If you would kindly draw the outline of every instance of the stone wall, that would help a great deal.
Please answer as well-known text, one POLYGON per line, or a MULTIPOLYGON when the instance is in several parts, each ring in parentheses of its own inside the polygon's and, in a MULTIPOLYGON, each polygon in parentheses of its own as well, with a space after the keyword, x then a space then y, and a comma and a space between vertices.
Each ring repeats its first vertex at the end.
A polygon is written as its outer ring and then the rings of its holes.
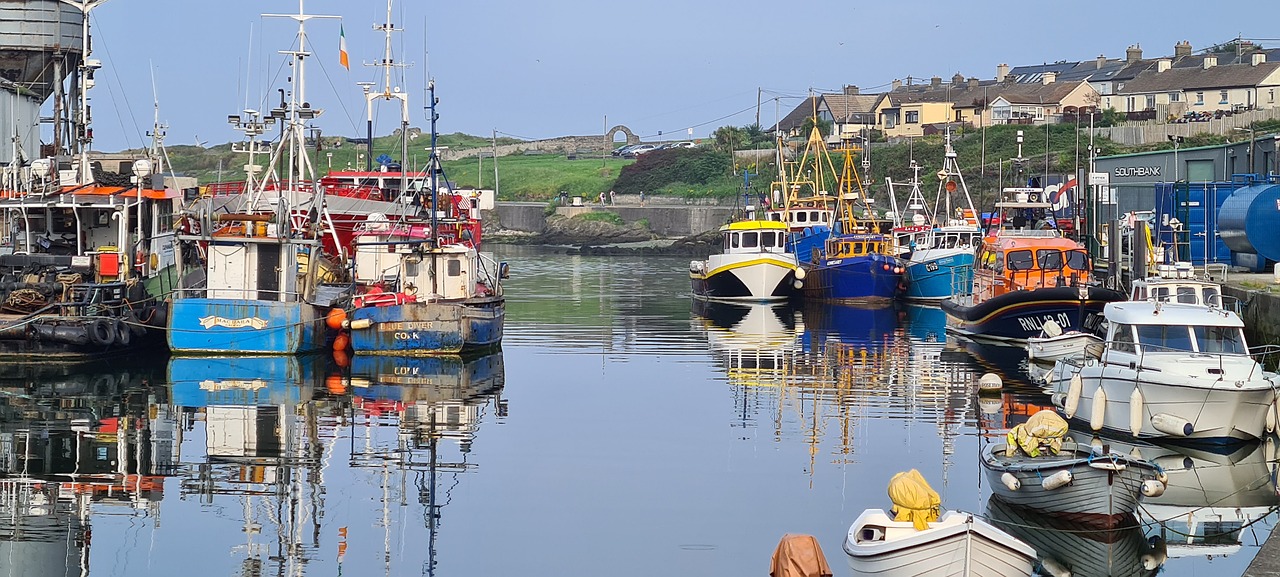
MULTIPOLYGON (((588 212, 603 211, 618 214, 627 225, 642 220, 647 220, 649 230, 662 237, 671 238, 680 238, 718 229, 732 216, 735 206, 695 205, 677 205, 645 206, 620 204, 616 205, 561 206, 557 208, 556 213, 568 217, 588 212)), ((545 204, 527 202, 498 202, 491 216, 497 219, 499 229, 535 233, 543 233, 546 229, 545 204)), ((486 212, 484 219, 491 219, 490 213, 486 212)))
MULTIPOLYGON (((612 139, 606 139, 606 135, 588 135, 586 136, 569 136, 501 145, 497 147, 497 156, 501 157, 516 154, 539 153, 563 155, 572 154, 581 154, 599 157, 603 154, 607 154, 621 144, 615 144, 612 139)), ((492 147, 486 147, 462 150, 447 149, 441 153, 441 159, 447 161, 475 157, 481 154, 489 155, 494 152, 492 147)), ((626 144, 636 144, 641 142, 638 137, 628 136, 626 144)))

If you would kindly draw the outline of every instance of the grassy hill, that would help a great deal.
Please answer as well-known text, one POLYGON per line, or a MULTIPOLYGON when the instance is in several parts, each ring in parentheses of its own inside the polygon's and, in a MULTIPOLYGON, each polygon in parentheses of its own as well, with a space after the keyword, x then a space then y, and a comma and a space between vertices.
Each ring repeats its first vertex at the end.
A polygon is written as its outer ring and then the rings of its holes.
MULTIPOLYGON (((501 200, 549 200, 565 190, 569 195, 591 197, 616 187, 638 186, 650 195, 688 197, 733 197, 741 193, 743 169, 753 172, 752 192, 765 192, 777 173, 771 158, 764 166, 733 164, 728 153, 711 154, 705 149, 679 149, 652 153, 638 161, 610 157, 569 159, 562 155, 542 154, 511 155, 497 158, 501 200), (720 168, 708 167, 708 162, 716 162, 720 168), (626 166, 628 175, 620 180, 626 166), (700 173, 690 173, 694 165, 700 173)), ((1012 184, 1012 160, 1017 154, 1016 132, 1023 130, 1022 154, 1028 176, 1069 173, 1088 164, 1089 136, 1072 125, 1000 126, 954 134, 953 143, 966 181, 978 204, 987 204, 993 191, 1012 184)), ((910 160, 914 158, 921 167, 922 187, 928 197, 938 187, 935 174, 943 162, 943 136, 934 134, 891 146, 875 145, 871 151, 871 178, 874 189, 882 189, 886 176, 903 183, 911 177, 910 160)), ((212 147, 176 146, 167 149, 174 170, 198 177, 201 183, 242 179, 246 155, 233 152, 230 143, 212 147)), ((443 163, 447 177, 461 186, 494 187, 494 158, 472 158, 443 163)), ((359 168, 356 145, 327 136, 322 141, 332 144, 316 153, 315 160, 318 170, 359 168)), ((488 148, 490 139, 462 134, 440 135, 438 145, 455 149, 488 148)), ((1104 139, 1094 139, 1100 156, 1171 148, 1170 142, 1129 148, 1104 139)), ((420 135, 409 142, 409 168, 417 168, 426 161, 430 138, 420 135)), ((398 135, 375 138, 375 156, 385 154, 394 158, 400 157, 398 135)), ((1182 145, 1186 147, 1223 143, 1225 136, 1198 135, 1182 145)), ((1280 121, 1257 124, 1259 133, 1280 128, 1280 121)), ((513 139, 499 139, 499 144, 513 143, 513 139)), ((840 164, 840 155, 833 152, 833 160, 840 164)))

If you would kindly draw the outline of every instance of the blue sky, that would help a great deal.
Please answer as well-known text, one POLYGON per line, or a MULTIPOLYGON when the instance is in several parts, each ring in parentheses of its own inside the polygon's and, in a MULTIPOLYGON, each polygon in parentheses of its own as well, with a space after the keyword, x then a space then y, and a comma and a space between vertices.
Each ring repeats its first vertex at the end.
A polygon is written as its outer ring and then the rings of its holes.
MULTIPOLYGON (((1212 10, 1202 3, 1175 1, 1158 4, 1084 1, 1041 8, 1038 3, 920 1, 878 2, 798 0, 792 2, 668 0, 534 2, 507 0, 396 0, 393 21, 406 31, 395 36, 395 59, 412 64, 396 83, 411 95, 412 124, 426 128, 424 75, 436 78, 441 132, 492 133, 528 138, 598 134, 608 125, 624 124, 647 139, 684 137, 690 127, 699 139, 725 124, 744 125, 755 121, 757 94, 761 92, 760 122, 766 127, 797 104, 810 89, 829 92, 854 83, 867 92, 883 90, 895 78, 963 75, 993 79, 997 63, 1016 65, 1123 56, 1126 46, 1139 43, 1147 56, 1172 53, 1174 43, 1186 39, 1197 49, 1241 35, 1271 47, 1280 43, 1269 23, 1280 17, 1280 3, 1262 2, 1240 11, 1212 10)), ((293 43, 297 24, 259 14, 297 12, 297 0, 110 0, 93 12, 95 57, 104 62, 92 94, 96 149, 109 151, 142 144, 152 121, 152 75, 169 144, 221 143, 240 139, 225 120, 247 106, 264 110, 284 81, 279 51, 293 43)), ((326 111, 316 122, 327 135, 363 135, 365 108, 356 82, 380 78, 379 72, 362 64, 382 58, 383 37, 371 27, 385 19, 386 0, 307 0, 308 13, 341 15, 352 66, 349 72, 337 64, 339 21, 314 19, 307 27, 314 57, 307 66, 308 101, 326 111)), ((377 134, 389 133, 398 123, 398 111, 389 103, 377 109, 377 134)))

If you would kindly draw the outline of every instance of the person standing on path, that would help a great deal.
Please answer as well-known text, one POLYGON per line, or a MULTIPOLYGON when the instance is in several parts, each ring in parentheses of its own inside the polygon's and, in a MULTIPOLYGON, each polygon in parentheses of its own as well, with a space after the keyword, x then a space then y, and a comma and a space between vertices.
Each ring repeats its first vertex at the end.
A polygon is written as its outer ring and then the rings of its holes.
POLYGON ((609 204, 612 205, 616 205, 616 195, 615 191, 611 189, 609 192, 609 204))
POLYGON ((603 190, 599 195, 599 201, 600 205, 604 205, 605 203, 606 194, 603 190))
POLYGON ((639 193, 639 198, 640 206, 644 207, 645 203, 645 193, 642 189, 639 193))

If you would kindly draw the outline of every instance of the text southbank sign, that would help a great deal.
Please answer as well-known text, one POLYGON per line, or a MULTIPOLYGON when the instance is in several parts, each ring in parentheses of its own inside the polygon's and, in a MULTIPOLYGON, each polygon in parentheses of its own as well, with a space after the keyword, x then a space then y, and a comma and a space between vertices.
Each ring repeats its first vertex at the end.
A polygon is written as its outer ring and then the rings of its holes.
POLYGON ((1126 177, 1159 177, 1161 174, 1161 167, 1157 165, 1152 166, 1117 167, 1113 169, 1114 176, 1123 178, 1126 177))

